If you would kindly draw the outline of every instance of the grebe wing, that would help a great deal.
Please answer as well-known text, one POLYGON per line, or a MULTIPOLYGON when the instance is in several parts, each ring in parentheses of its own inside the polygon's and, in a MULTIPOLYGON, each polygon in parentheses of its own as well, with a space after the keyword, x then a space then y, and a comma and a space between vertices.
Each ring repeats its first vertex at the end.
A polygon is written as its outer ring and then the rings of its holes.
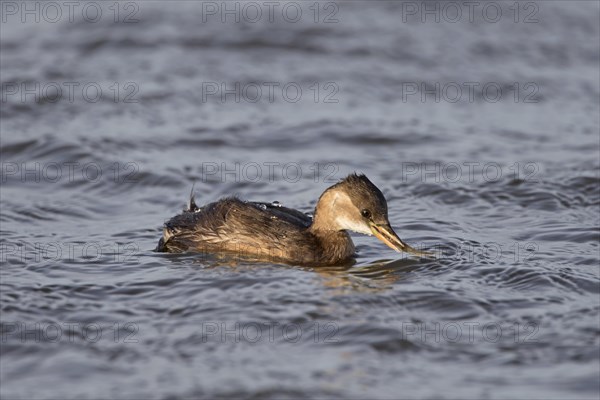
POLYGON ((300 226, 305 228, 309 227, 312 223, 312 217, 300 211, 282 206, 278 203, 274 203, 252 202, 246 202, 268 212, 277 218, 286 221, 295 225, 300 226))

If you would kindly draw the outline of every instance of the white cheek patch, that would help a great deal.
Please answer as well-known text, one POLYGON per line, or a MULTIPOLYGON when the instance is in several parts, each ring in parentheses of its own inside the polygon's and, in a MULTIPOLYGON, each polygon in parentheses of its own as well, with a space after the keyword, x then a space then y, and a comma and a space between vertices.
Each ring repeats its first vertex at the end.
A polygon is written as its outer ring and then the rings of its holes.
POLYGON ((336 218, 336 222, 341 229, 347 230, 368 235, 372 235, 370 227, 365 223, 361 221, 354 221, 347 218, 343 216, 339 216, 336 218))

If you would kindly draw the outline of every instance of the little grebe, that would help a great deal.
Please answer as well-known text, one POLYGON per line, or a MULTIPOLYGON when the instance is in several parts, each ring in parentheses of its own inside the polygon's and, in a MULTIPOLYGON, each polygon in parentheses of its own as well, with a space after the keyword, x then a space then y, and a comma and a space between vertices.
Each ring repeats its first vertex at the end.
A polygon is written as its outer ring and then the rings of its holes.
POLYGON ((302 212, 281 206, 277 203, 262 203, 242 201, 234 197, 225 198, 198 208, 192 196, 187 210, 171 219, 165 224, 162 237, 156 250, 162 252, 181 252, 189 250, 211 253, 228 253, 243 254, 251 257, 294 264, 337 264, 351 259, 356 251, 347 230, 375 236, 394 250, 425 256, 430 254, 415 249, 404 243, 393 230, 388 220, 387 203, 382 193, 366 176, 352 174, 328 189, 321 195, 315 208, 314 218, 302 212))

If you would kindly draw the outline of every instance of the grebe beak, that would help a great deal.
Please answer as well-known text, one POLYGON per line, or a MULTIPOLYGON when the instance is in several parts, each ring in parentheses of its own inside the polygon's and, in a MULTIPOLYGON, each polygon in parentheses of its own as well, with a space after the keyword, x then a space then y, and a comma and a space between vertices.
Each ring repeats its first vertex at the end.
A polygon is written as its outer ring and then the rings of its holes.
POLYGON ((370 227, 373 234, 376 237, 388 246, 393 249, 399 252, 403 251, 409 253, 416 255, 423 256, 431 256, 434 254, 427 252, 418 250, 413 248, 401 240, 389 224, 380 224, 370 223, 370 227))

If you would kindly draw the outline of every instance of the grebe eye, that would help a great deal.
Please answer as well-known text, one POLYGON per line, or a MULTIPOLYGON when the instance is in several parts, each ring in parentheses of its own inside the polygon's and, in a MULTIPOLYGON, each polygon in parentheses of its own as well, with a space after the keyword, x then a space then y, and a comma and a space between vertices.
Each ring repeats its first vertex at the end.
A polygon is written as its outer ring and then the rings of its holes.
POLYGON ((369 210, 365 209, 364 208, 361 212, 362 216, 366 218, 370 218, 371 216, 371 212, 369 210))

